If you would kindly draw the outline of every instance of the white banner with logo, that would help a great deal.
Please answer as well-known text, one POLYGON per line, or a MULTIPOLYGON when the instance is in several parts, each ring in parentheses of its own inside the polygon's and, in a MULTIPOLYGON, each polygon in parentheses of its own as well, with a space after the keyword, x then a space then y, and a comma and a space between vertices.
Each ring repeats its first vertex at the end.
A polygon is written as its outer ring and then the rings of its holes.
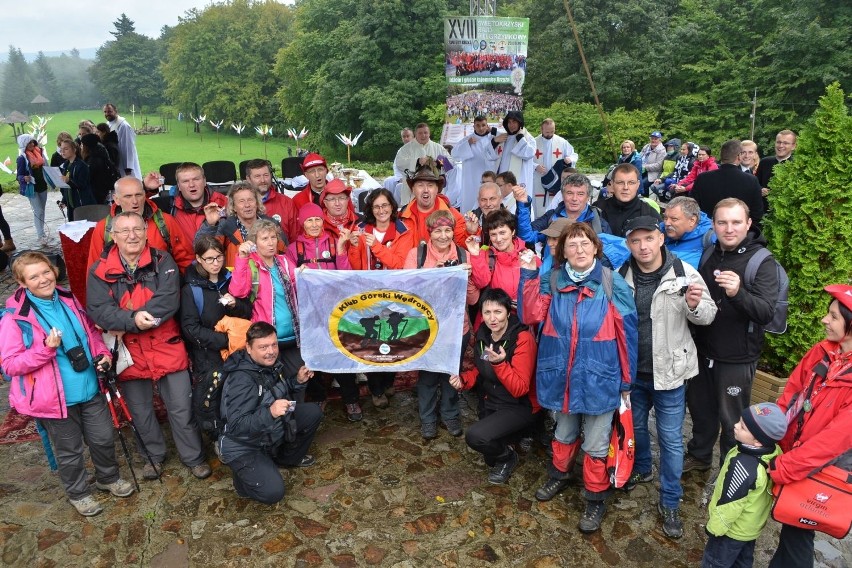
POLYGON ((468 272, 461 266, 431 269, 364 271, 305 270, 297 275, 298 306, 301 336, 301 354, 308 369, 334 373, 355 372, 426 370, 454 374, 458 374, 466 299, 468 272))

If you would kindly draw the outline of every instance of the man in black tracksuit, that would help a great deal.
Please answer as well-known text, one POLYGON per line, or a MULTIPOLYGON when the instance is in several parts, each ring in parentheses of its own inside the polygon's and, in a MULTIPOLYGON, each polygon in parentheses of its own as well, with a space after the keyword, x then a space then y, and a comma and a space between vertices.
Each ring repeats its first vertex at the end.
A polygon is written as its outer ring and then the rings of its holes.
POLYGON ((662 219, 659 212, 639 196, 639 190, 641 182, 641 174, 631 163, 624 163, 615 167, 611 173, 612 179, 611 185, 613 194, 610 199, 599 199, 595 204, 600 210, 601 217, 610 225, 612 235, 624 237, 626 224, 632 219, 642 216, 652 216, 661 221, 662 219))
POLYGON ((285 485, 278 466, 308 467, 315 463, 314 457, 307 452, 322 419, 322 411, 316 403, 295 403, 296 392, 302 390, 313 373, 303 366, 294 377, 285 377, 283 364, 278 361, 278 346, 275 328, 266 322, 256 322, 248 329, 246 349, 235 352, 226 361, 223 370, 226 375, 221 402, 221 414, 226 423, 223 434, 216 443, 222 462, 231 467, 234 487, 239 496, 274 505, 284 497, 285 485))
POLYGON ((773 318, 779 293, 779 282, 774 260, 768 256, 759 266, 752 286, 747 287, 743 277, 749 260, 759 249, 766 247, 766 241, 750 219, 747 205, 739 199, 729 198, 719 202, 714 210, 713 224, 718 240, 710 257, 699 266, 699 272, 718 307, 716 318, 710 325, 695 328, 695 341, 699 358, 699 374, 688 383, 687 403, 693 422, 692 439, 688 442, 683 471, 710 469, 713 449, 721 423, 720 461, 734 445, 733 427, 750 401, 751 387, 764 340, 764 328, 773 318))

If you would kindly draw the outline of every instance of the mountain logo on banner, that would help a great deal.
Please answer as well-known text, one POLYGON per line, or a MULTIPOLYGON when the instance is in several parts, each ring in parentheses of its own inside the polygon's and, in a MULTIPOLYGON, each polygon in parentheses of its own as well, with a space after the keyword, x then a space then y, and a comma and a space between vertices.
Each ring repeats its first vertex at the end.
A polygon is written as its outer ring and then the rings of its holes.
POLYGON ((396 365, 417 360, 432 346, 438 334, 438 323, 434 310, 426 301, 414 294, 388 290, 373 290, 345 298, 337 305, 329 317, 329 332, 333 343, 343 354, 364 363, 375 365, 396 365))

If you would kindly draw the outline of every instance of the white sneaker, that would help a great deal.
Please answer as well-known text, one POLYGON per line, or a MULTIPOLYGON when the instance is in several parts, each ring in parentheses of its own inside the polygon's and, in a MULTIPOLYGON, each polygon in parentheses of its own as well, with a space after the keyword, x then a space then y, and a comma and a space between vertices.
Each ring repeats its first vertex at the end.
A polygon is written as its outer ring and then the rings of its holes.
POLYGON ((90 495, 77 500, 69 499, 70 503, 74 506, 78 513, 84 516, 89 517, 94 516, 102 512, 103 508, 97 500, 90 495))
POLYGON ((135 490, 132 484, 122 478, 118 478, 116 481, 106 484, 96 481, 95 485, 97 489, 110 492, 113 496, 120 497, 129 497, 135 490))

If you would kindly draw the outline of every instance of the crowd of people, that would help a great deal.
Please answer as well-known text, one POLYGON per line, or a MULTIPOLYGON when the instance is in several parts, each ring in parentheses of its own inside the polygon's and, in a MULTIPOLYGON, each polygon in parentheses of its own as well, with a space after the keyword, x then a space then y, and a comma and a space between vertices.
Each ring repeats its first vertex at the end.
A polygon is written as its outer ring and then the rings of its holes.
POLYGON ((509 111, 522 109, 523 99, 517 95, 492 91, 467 91, 447 98, 447 115, 454 122, 458 121, 464 123, 471 122, 476 116, 484 116, 490 121, 499 121, 509 111))
MULTIPOLYGON (((709 470, 718 439, 720 473, 711 505, 705 566, 746 565, 768 513, 767 486, 793 483, 831 462, 849 470, 852 459, 852 285, 827 286, 831 299, 824 323, 827 338, 804 356, 775 407, 749 407, 751 387, 767 327, 775 317, 783 284, 760 230, 766 169, 791 157, 780 142, 772 163, 764 157, 753 174, 755 158, 738 139, 722 144, 719 166, 686 180, 708 150, 690 143, 662 145, 658 130, 641 152, 625 140, 622 159, 608 174, 607 194, 593 203, 590 179, 573 169, 553 142, 553 120, 541 126, 549 148, 557 149, 552 168, 534 167, 539 142, 526 131, 522 113, 513 110, 504 117, 502 134, 486 131, 460 143, 492 150, 481 169, 475 209, 459 212, 444 193, 446 178, 422 124, 401 150, 408 201, 383 188, 368 194, 363 211, 356 213, 349 186, 331 177, 324 157, 312 152, 301 162, 307 185, 292 199, 277 191, 268 161, 253 160, 225 196, 208 189, 201 166, 186 162, 177 169, 177 195, 152 199, 160 184, 155 172, 140 179, 126 172, 115 184, 110 214, 96 225, 91 243, 85 308, 56 283, 57 269, 40 253, 21 254, 12 269, 20 288, 9 298, 0 329, 0 354, 4 371, 13 377, 10 398, 15 409, 43 421, 56 449, 61 482, 70 501, 83 516, 103 510, 85 482, 83 440, 89 446, 96 472, 95 488, 126 498, 135 488, 118 476, 110 422, 96 375, 114 365, 147 459, 141 476, 157 480, 167 458, 166 443, 152 406, 155 386, 164 402, 179 460, 200 480, 210 475, 202 433, 191 407, 192 386, 214 373, 224 374, 220 411, 224 425, 212 441, 215 452, 231 470, 238 495, 270 504, 283 499, 286 488, 278 467, 310 467, 316 460, 309 450, 322 420, 331 383, 337 384, 348 421, 361 422, 364 413, 354 373, 325 374, 305 367, 301 354, 298 295, 312 293, 299 284, 303 270, 468 269, 465 320, 458 353, 445 354, 461 361, 470 346, 474 367, 455 376, 422 368, 415 387, 423 440, 439 437, 439 423, 484 457, 489 483, 507 484, 523 455, 540 442, 551 458, 534 498, 548 502, 578 477, 586 501, 577 526, 584 534, 599 531, 614 487, 606 464, 615 414, 623 403, 633 407, 636 461, 624 489, 655 480, 648 417, 654 411, 659 449, 659 512, 663 534, 676 540, 684 534, 680 513, 683 472, 709 470), (535 213, 532 179, 556 175, 558 203, 541 214, 535 213), (459 409, 459 391, 476 392, 477 420, 465 426, 459 409), (648 199, 641 192, 654 187, 672 188, 672 199, 648 199), (105 338, 119 340, 129 358, 105 347, 105 338), (692 431, 683 433, 686 410, 692 417, 692 431)), ((772 566, 808 566, 813 560, 813 531, 785 525, 772 566)), ((366 375, 374 413, 388 408, 395 393, 394 373, 370 372, 366 375)), ((26 143, 21 183, 30 183, 43 150, 26 143)), ((72 147, 61 144, 73 175, 72 147)))
POLYGON ((456 76, 464 76, 479 73, 487 72, 491 74, 503 71, 507 71, 517 67, 525 68, 526 62, 526 57, 522 55, 516 55, 492 53, 468 52, 449 52, 446 58, 446 65, 453 68, 453 71, 456 76))

